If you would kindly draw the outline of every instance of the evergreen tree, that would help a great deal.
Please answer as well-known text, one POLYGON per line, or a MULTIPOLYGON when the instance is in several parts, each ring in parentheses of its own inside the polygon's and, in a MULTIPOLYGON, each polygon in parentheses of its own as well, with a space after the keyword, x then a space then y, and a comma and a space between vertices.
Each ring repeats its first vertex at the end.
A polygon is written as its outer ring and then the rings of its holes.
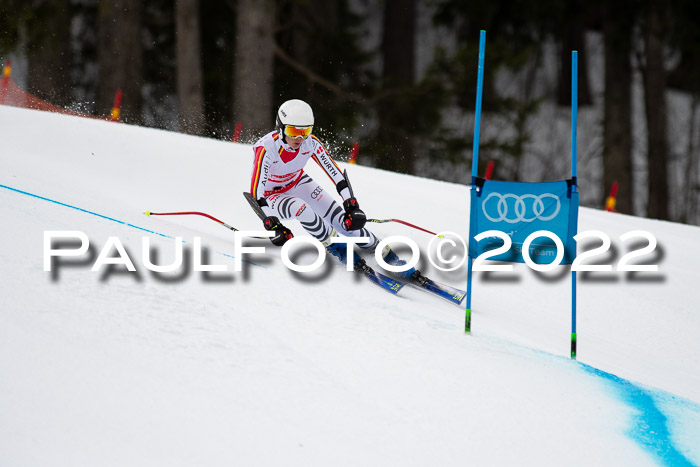
MULTIPOLYGON (((364 17, 352 11, 346 0, 331 2, 323 0, 294 0, 280 3, 278 11, 278 31, 276 35, 274 90, 277 106, 287 99, 299 98, 308 102, 313 108, 317 124, 313 132, 322 138, 335 157, 341 158, 350 151, 350 137, 372 117, 375 108, 371 98, 377 89, 375 85, 377 78, 367 66, 373 56, 373 52, 363 51, 359 45, 360 36, 365 34, 364 17)), ((368 149, 362 153, 372 152, 368 149)))
MULTIPOLYGON (((482 137, 480 148, 493 159, 504 161, 497 169, 499 179, 522 180, 520 164, 531 140, 528 121, 539 108, 541 97, 535 94, 536 79, 535 75, 542 58, 542 45, 556 27, 557 19, 564 18, 561 2, 544 0, 539 2, 500 0, 485 2, 474 0, 442 0, 438 5, 434 20, 438 24, 456 28, 460 45, 456 52, 450 56, 443 53, 436 54, 435 71, 446 82, 457 106, 465 112, 474 112, 477 75, 479 29, 487 30, 488 50, 485 59, 483 90, 483 112, 498 117, 507 124, 496 138, 482 137), (503 69, 522 76, 518 95, 500 96, 494 86, 496 74, 503 69)), ((453 161, 464 161, 466 150, 471 147, 473 135, 471 131, 465 134, 454 134, 446 131, 441 139, 441 146, 433 151, 453 161)))

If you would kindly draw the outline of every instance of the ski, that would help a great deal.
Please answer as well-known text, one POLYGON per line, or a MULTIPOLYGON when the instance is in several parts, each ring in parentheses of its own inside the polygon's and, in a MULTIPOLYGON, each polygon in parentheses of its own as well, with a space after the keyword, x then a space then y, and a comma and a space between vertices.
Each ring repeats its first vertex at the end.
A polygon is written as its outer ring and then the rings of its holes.
POLYGON ((456 305, 460 305, 464 299, 465 295, 465 292, 456 288, 437 282, 422 275, 418 275, 417 277, 411 277, 408 283, 417 288, 425 291, 447 300, 456 305))
POLYGON ((421 286, 424 290, 428 291, 457 305, 460 305, 464 299, 466 292, 450 286, 436 282, 428 278, 428 282, 423 286, 421 286))
POLYGON ((356 268, 355 272, 364 276, 375 284, 395 295, 404 287, 405 283, 401 281, 382 274, 365 264, 356 268))

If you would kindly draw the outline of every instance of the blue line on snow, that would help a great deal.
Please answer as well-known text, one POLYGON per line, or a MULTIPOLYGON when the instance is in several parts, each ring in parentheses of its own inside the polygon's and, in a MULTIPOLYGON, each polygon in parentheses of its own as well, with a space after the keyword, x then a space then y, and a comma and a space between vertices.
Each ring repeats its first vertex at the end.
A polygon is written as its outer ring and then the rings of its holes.
POLYGON ((0 184, 0 188, 4 188, 15 192, 46 201, 83 212, 108 220, 144 231, 150 233, 172 239, 174 239, 174 237, 163 234, 153 231, 131 224, 90 211, 48 198, 0 184))
MULTIPOLYGON (((116 219, 91 211, 44 197, 4 185, 0 184, 0 187, 14 192, 32 197, 46 201, 83 212, 89 214, 130 227, 149 233, 171 239, 175 240, 175 237, 157 232, 116 219)), ((266 267, 250 261, 242 260, 245 262, 257 266, 265 268, 266 267)), ((229 254, 219 253, 225 256, 232 258, 235 258, 229 254)))
POLYGON ((664 394, 661 390, 649 391, 630 381, 579 362, 584 370, 613 384, 616 390, 620 392, 623 399, 632 407, 638 411, 634 423, 629 432, 630 436, 647 450, 656 456, 664 465, 673 466, 695 466, 674 444, 667 423, 667 418, 657 406, 654 400, 653 393, 664 394))
MULTIPOLYGON (((687 414, 690 410, 700 417, 700 405, 692 401, 660 389, 645 388, 638 384, 586 364, 542 350, 520 345, 501 338, 490 336, 481 336, 481 338, 505 343, 545 357, 573 363, 580 366, 586 372, 611 384, 614 390, 618 391, 622 401, 636 411, 636 415, 627 435, 658 459, 662 465, 674 466, 698 466, 681 452, 674 443, 668 425, 668 418, 657 405, 655 400, 662 401, 682 409, 676 412, 687 414)), ((691 439, 696 433, 690 433, 691 439)))

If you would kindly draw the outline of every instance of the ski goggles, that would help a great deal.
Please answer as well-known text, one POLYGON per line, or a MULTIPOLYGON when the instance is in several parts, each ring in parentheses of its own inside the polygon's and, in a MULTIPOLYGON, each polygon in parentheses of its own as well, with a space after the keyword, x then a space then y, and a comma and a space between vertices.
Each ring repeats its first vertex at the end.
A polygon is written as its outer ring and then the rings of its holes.
POLYGON ((285 125, 284 130, 284 134, 290 138, 295 139, 300 137, 304 139, 308 138, 311 133, 313 126, 299 127, 289 125, 285 125))

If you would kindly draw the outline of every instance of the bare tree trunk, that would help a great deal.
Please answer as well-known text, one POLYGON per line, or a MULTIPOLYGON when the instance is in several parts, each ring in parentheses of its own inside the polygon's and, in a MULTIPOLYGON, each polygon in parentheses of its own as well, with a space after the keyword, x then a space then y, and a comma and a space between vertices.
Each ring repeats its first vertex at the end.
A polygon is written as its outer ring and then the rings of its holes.
POLYGON ((274 39, 275 23, 275 0, 238 0, 236 26, 237 33, 233 91, 234 109, 234 122, 241 122, 243 126, 243 140, 254 138, 271 129, 274 125, 273 92, 273 71, 275 43, 274 39))
POLYGON ((697 159, 695 155, 697 152, 696 143, 696 131, 698 119, 698 105, 700 105, 700 96, 693 93, 690 104, 690 116, 688 124, 688 141, 684 164, 684 182, 682 211, 678 221, 692 224, 700 221, 697 217, 698 207, 698 193, 700 193, 700 184, 697 179, 697 159))
POLYGON ((176 0, 176 35, 177 69, 177 91, 179 103, 179 118, 180 130, 187 133, 198 135, 204 134, 205 126, 203 88, 203 80, 201 60, 200 29, 199 0, 176 0))
POLYGON ((579 55, 582 59, 578 63, 579 74, 578 79, 578 106, 585 106, 592 105, 592 100, 588 77, 585 44, 585 37, 584 16, 586 9, 584 0, 567 0, 566 5, 566 13, 569 21, 562 21, 562 25, 565 29, 561 30, 562 43, 560 50, 560 63, 558 89, 558 105, 567 107, 571 105, 571 50, 579 51, 579 55))
POLYGON ((605 85, 603 150, 604 186, 604 196, 608 195, 613 184, 618 181, 619 187, 617 198, 616 210, 623 213, 633 214, 632 128, 631 115, 631 84, 632 74, 630 57, 632 29, 621 24, 620 11, 609 3, 603 22, 605 57, 605 85))
POLYGON ((98 74, 97 113, 103 115, 109 115, 112 107, 116 90, 121 89, 123 93, 121 116, 124 121, 137 124, 141 122, 143 69, 141 38, 141 14, 142 2, 138 0, 100 0, 98 14, 99 29, 98 38, 98 58, 99 70, 98 74))
POLYGON ((665 96, 666 80, 666 74, 663 61, 663 49, 661 25, 661 13, 658 9, 656 3, 652 1, 646 18, 647 22, 644 33, 646 50, 645 55, 644 79, 645 105, 648 135, 648 197, 647 216, 652 218, 669 219, 669 197, 667 131, 667 108, 665 96))
POLYGON ((38 8, 44 17, 43 26, 34 36, 29 38, 29 44, 27 54, 29 72, 28 77, 28 91, 54 105, 65 106, 71 102, 71 81, 70 24, 71 20, 68 2, 55 2, 43 0, 32 7, 38 8))
MULTIPOLYGON (((383 55, 383 90, 394 88, 413 86, 415 77, 415 41, 416 19, 416 0, 386 0, 384 14, 384 25, 382 51, 383 55)), ((411 136, 411 129, 407 118, 411 113, 410 103, 399 93, 382 101, 378 107, 379 127, 379 138, 384 153, 378 155, 377 166, 384 169, 413 174, 416 156, 414 142, 411 136)))

